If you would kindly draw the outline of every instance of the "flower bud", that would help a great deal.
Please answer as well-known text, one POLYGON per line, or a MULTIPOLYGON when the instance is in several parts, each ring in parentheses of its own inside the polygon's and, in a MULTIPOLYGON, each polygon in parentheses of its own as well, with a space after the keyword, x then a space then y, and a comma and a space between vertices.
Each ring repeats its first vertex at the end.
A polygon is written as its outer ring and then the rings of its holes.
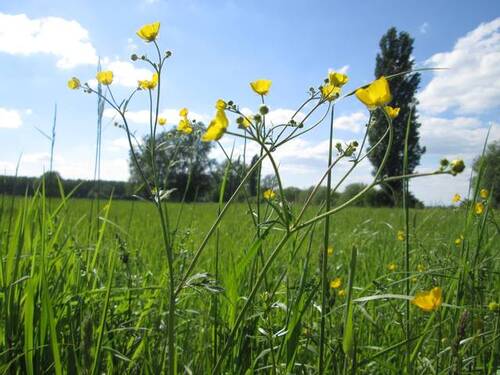
POLYGON ((269 113, 269 108, 265 105, 261 105, 259 109, 259 113, 264 116, 265 115, 269 113))
POLYGON ((456 159, 456 160, 451 161, 450 165, 452 174, 455 175, 460 173, 464 171, 465 167, 464 161, 460 159, 456 159))

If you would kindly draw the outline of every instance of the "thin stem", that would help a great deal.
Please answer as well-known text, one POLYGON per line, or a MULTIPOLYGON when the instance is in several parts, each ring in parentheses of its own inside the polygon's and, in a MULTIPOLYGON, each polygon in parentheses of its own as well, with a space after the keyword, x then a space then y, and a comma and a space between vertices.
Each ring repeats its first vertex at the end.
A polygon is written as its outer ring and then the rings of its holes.
MULTIPOLYGON (((320 333, 319 358, 319 375, 323 374, 324 370, 324 351, 326 338, 325 329, 326 316, 327 312, 328 284, 327 276, 328 262, 329 233, 330 229, 330 215, 325 218, 323 249, 321 267, 321 279, 322 291, 321 310, 320 333)), ((333 133, 334 107, 332 107, 330 121, 329 149, 328 156, 328 169, 327 176, 326 199, 326 211, 329 211, 331 207, 331 172, 333 164, 332 162, 333 156, 333 133)))
MULTIPOLYGON (((404 256, 405 278, 405 291, 406 295, 410 295, 410 257, 409 234, 409 220, 408 191, 408 187, 409 183, 406 177, 403 181, 403 201, 402 199, 405 225, 405 251, 404 256)), ((405 334, 407 342, 406 347, 406 371, 408 375, 412 373, 410 358, 411 350, 411 344, 410 337, 411 333, 410 310, 410 301, 406 299, 405 306, 405 334)), ((411 110, 409 111, 404 146, 403 169, 403 175, 406 175, 408 171, 408 144, 411 122, 411 110)))
POLYGON ((247 180, 252 173, 261 163, 265 157, 263 154, 251 168, 250 168, 233 194, 223 207, 216 219, 202 241, 194 255, 186 271, 180 281, 175 291, 176 297, 180 291, 184 287, 187 280, 197 263, 201 254, 203 251, 209 239, 220 222, 231 204, 235 199, 238 193, 245 184, 247 180))

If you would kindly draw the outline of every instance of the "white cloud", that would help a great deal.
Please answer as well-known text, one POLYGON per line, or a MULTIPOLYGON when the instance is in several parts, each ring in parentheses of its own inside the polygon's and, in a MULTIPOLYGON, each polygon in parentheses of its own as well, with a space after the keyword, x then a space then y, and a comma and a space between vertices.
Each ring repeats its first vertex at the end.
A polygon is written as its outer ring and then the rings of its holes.
POLYGON ((46 152, 41 152, 37 153, 29 153, 22 155, 21 161, 24 163, 46 163, 48 164, 50 160, 50 154, 46 152))
MULTIPOLYGON (((289 122, 296 111, 289 109, 278 108, 274 110, 270 110, 266 117, 266 121, 274 125, 285 124, 289 122)), ((294 119, 297 123, 303 120, 305 116, 302 112, 299 112, 295 115, 294 119)))
POLYGON ((362 125, 363 127, 368 123, 368 118, 367 113, 359 111, 360 112, 355 112, 348 115, 339 116, 334 119, 334 129, 338 129, 345 130, 355 133, 360 132, 362 125))
MULTIPOLYGON (((423 126, 420 129, 421 143, 427 147, 427 154, 436 154, 440 155, 451 154, 463 157, 466 155, 476 155, 481 152, 488 130, 479 119, 472 117, 445 118, 428 116, 422 116, 419 120, 423 126)), ((500 139, 500 127, 496 124, 492 124, 489 140, 500 139)))
POLYGON ((146 68, 137 67, 137 65, 131 62, 118 60, 110 61, 105 60, 103 63, 104 69, 102 70, 111 70, 114 76, 113 80, 113 84, 121 85, 127 87, 132 87, 134 88, 138 86, 138 80, 151 79, 153 71, 146 68))
POLYGON ((128 138, 126 137, 121 137, 112 140, 106 145, 106 149, 113 152, 118 152, 122 151, 127 150, 129 149, 129 145, 128 138))
POLYGON ((89 40, 89 32, 76 21, 55 17, 47 17, 35 19, 31 19, 24 14, 14 15, 0 13, 0 51, 14 55, 48 54, 53 55, 58 59, 56 64, 58 68, 66 69, 85 64, 95 65, 97 62, 97 55, 95 49, 89 40))
POLYGON ((22 119, 20 111, 0 107, 0 128, 19 128, 22 124, 22 119))
POLYGON ((470 114, 497 108, 500 101, 500 17, 490 22, 481 24, 475 29, 459 39, 451 51, 435 54, 425 62, 427 66, 433 67, 448 68, 445 70, 435 71, 430 82, 418 96, 420 103, 420 110, 430 113, 441 113, 451 109, 460 114, 470 114))
POLYGON ((419 26, 419 32, 422 34, 426 34, 429 28, 429 23, 427 22, 425 22, 419 26))

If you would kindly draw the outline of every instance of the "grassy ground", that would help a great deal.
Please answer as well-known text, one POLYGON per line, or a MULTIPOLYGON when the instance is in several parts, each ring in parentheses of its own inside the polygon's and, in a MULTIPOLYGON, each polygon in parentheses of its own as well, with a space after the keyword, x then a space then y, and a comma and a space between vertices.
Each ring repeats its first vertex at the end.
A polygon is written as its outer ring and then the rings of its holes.
MULTIPOLYGON (((100 206, 89 200, 46 200, 39 196, 26 199, 3 197, 0 206, 0 371, 4 373, 134 373, 157 374, 166 369, 167 263, 155 209, 150 203, 126 201, 100 202, 100 206)), ((341 287, 329 289, 326 326, 326 373, 397 374, 406 369, 413 373, 470 373, 491 374, 499 365, 499 312, 487 308, 491 301, 499 302, 500 289, 499 232, 492 210, 479 215, 459 207, 452 209, 411 210, 408 236, 410 247, 410 296, 405 294, 404 242, 397 239, 398 230, 404 229, 403 211, 395 209, 349 208, 332 217, 330 235, 333 253, 328 260, 329 279, 341 278, 341 287), (435 311, 427 313, 411 305, 409 322, 405 317, 406 301, 418 292, 436 286, 443 287, 444 304, 435 311), (349 269, 352 273, 352 316, 347 308, 349 269), (350 267, 354 248, 357 254, 355 265, 350 267), (455 242, 463 234, 464 241, 455 242)), ((284 234, 274 226, 260 241, 256 238, 248 205, 238 204, 232 206, 211 238, 187 284, 178 295, 176 315, 177 371, 181 373, 210 374, 234 328, 234 334, 221 368, 227 374, 274 373, 315 373, 317 368, 321 298, 319 280, 323 235, 320 225, 295 233, 282 247, 238 325, 238 316, 256 282, 257 276, 284 234)), ((174 234, 175 273, 182 275, 217 215, 218 204, 165 204, 174 234)))

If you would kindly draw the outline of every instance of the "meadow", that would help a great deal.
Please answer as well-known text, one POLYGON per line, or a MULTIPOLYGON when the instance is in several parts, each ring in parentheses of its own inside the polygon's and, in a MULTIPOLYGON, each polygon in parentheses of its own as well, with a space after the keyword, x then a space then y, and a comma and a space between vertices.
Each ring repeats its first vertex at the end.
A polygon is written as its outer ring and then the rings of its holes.
POLYGON ((341 72, 330 71, 317 87, 311 87, 299 109, 281 124, 267 119, 270 110, 266 100, 273 82, 265 78, 248 83, 260 104, 253 114, 232 100, 217 99, 213 118, 206 126, 190 116, 189 108, 180 108, 177 127, 164 131, 169 121, 162 116, 160 95, 163 69, 172 52, 162 50, 157 42, 161 23, 143 25, 136 33, 154 56, 131 54, 131 62, 148 66, 151 79, 139 80, 129 95, 122 98, 113 94, 114 71, 98 69, 95 79, 84 83, 72 76, 66 86, 98 98, 95 180, 99 180, 102 115, 105 107, 116 113, 115 126, 125 134, 129 149, 132 185, 137 193, 132 201, 81 199, 74 197, 79 186, 67 191, 52 169, 25 198, 1 195, 0 209, 0 372, 6 374, 325 374, 494 374, 500 366, 500 298, 499 227, 495 215, 492 184, 482 186, 487 163, 479 161, 467 197, 453 196, 448 208, 411 209, 410 179, 434 175, 452 185, 453 177, 467 169, 462 159, 442 159, 433 171, 419 172, 415 170, 424 149, 418 146, 418 127, 415 123, 415 103, 397 91, 399 86, 419 77, 411 62, 396 72, 381 74, 372 83, 342 92, 350 77, 341 72), (321 126, 329 131, 328 154, 324 173, 307 191, 302 202, 287 199, 277 149, 321 126), (334 141, 335 105, 357 98, 369 112, 358 141, 334 141), (207 182, 192 176, 209 170, 208 143, 221 148, 226 159, 214 184, 218 203, 186 203, 189 190, 207 182), (129 120, 128 104, 138 95, 149 102, 149 133, 139 140, 129 120), (366 157, 374 166, 370 184, 361 184, 344 200, 334 200, 366 157), (356 208, 373 189, 382 186, 393 208, 356 208), (234 154, 219 142, 222 137, 233 137, 244 145, 242 155, 234 154), (60 199, 48 199, 49 173, 58 184, 60 199), (173 170, 178 167, 184 175, 180 187, 173 185, 173 170), (259 150, 247 165, 246 145, 251 143, 259 150), (269 180, 262 175, 263 168, 272 168, 269 180))
MULTIPOLYGON (((166 367, 166 335, 168 294, 167 261, 153 204, 139 201, 100 201, 73 199, 46 199, 41 194, 26 199, 2 196, 0 217, 1 281, 0 360, 2 373, 161 373, 166 367)), ((328 373, 358 373, 362 374, 401 373, 409 359, 414 373, 472 373, 491 374, 499 360, 499 312, 487 304, 498 300, 500 283, 498 252, 499 234, 493 211, 478 216, 464 208, 430 208, 409 211, 410 275, 404 272, 405 242, 398 240, 398 232, 404 225, 404 212, 398 209, 350 208, 340 212, 330 223, 329 280, 340 278, 340 285, 329 288, 326 321, 326 368, 328 373), (443 290, 444 304, 435 311, 425 312, 412 305, 410 312, 410 339, 405 334, 405 282, 409 280, 412 294, 439 285, 443 290), (343 350, 348 283, 352 285, 352 354, 343 350), (349 283, 353 249, 357 254, 349 283)), ((323 248, 323 233, 315 230, 295 234, 284 246, 266 274, 265 280, 236 332, 222 369, 227 374, 275 373, 316 374, 319 347, 321 298, 319 278, 323 248)), ((256 276, 281 236, 280 230, 271 230, 262 241, 256 241, 247 205, 240 203, 232 206, 209 242, 204 254, 176 302, 177 372, 198 374, 211 373, 237 317, 255 282, 256 276)), ((165 205, 170 217, 177 218, 175 270, 182 274, 219 212, 218 204, 169 204, 165 205)))

